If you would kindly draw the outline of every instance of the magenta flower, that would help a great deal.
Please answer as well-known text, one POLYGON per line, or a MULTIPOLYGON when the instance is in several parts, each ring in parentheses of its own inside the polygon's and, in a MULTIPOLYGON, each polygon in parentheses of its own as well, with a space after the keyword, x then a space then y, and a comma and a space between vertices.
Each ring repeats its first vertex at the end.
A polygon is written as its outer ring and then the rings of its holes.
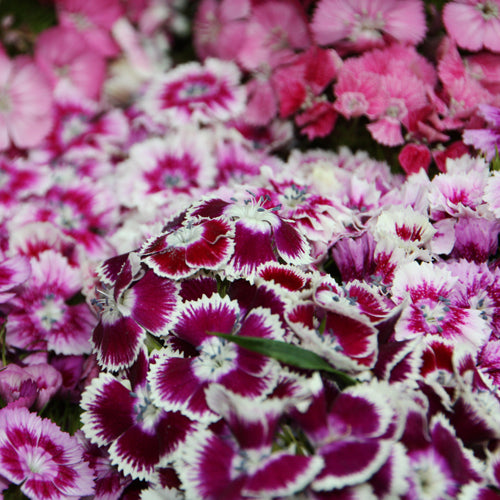
POLYGON ((128 370, 128 378, 124 380, 103 372, 87 387, 82 396, 81 406, 84 411, 82 418, 84 433, 91 442, 100 446, 108 446, 112 464, 126 475, 141 479, 151 479, 155 469, 162 462, 172 459, 177 449, 194 430, 193 421, 178 412, 170 412, 157 407, 152 401, 146 377, 150 361, 142 349, 136 363, 128 370))
POLYGON ((221 499, 236 500, 243 498, 271 498, 287 496, 301 491, 312 481, 323 465, 321 457, 304 454, 295 454, 291 448, 272 449, 273 440, 278 430, 278 423, 286 407, 286 401, 275 399, 267 399, 256 404, 254 399, 238 396, 216 384, 207 390, 207 399, 212 409, 223 417, 227 427, 220 432, 205 430, 192 435, 187 442, 176 465, 186 493, 186 498, 192 500, 200 498, 211 500, 221 499))
POLYGON ((500 28, 500 2, 497 0, 456 0, 445 4, 443 11, 443 19, 446 29, 458 46, 473 51, 478 51, 484 48, 496 52, 500 52, 500 41, 498 35, 500 28))
POLYGON ((460 307, 454 304, 454 286, 457 280, 448 270, 429 263, 421 263, 413 262, 400 267, 395 275, 392 290, 393 300, 399 303, 408 301, 395 327, 395 340, 401 340, 424 336, 437 336, 458 343, 470 352, 485 344, 491 332, 478 310, 460 307))
POLYGON ((101 270, 101 279, 112 288, 101 291, 102 297, 97 300, 97 304, 101 310, 100 319, 92 334, 91 341, 99 363, 106 368, 113 370, 129 366, 137 359, 148 331, 152 334, 158 336, 167 334, 170 325, 176 316, 179 299, 177 293, 178 285, 174 282, 157 276, 153 271, 142 269, 136 254, 132 253, 105 261, 101 270), (121 267, 113 269, 115 262, 121 263, 121 267), (110 280, 113 275, 114 281, 110 280))
POLYGON ((93 494, 93 475, 88 465, 83 459, 83 450, 75 438, 61 431, 58 426, 48 419, 43 419, 24 408, 6 408, 0 411, 0 474, 12 482, 21 486, 21 491, 31 499, 63 500, 72 497, 81 497, 93 494))
POLYGON ((23 349, 33 350, 37 349, 48 350, 61 354, 78 354, 89 353, 91 349, 89 337, 96 320, 86 303, 70 304, 70 299, 81 289, 81 278, 78 270, 70 266, 65 258, 60 254, 52 250, 47 250, 39 255, 39 259, 31 259, 32 274, 30 279, 15 299, 15 307, 9 315, 7 327, 7 341, 11 346, 23 349))
POLYGON ((211 148, 211 140, 200 130, 194 130, 189 132, 169 135, 166 139, 152 138, 133 145, 130 151, 128 159, 118 167, 119 185, 124 206, 141 207, 146 196, 153 203, 166 203, 173 193, 185 192, 189 193, 193 188, 205 188, 213 186, 216 173, 213 156, 207 153, 211 148))
POLYGON ((323 458, 324 466, 312 483, 312 489, 319 492, 326 492, 360 484, 368 480, 383 467, 390 458, 394 446, 400 434, 400 425, 404 417, 395 412, 393 400, 395 393, 388 384, 372 382, 371 384, 357 385, 346 389, 340 393, 327 396, 328 392, 324 387, 319 386, 310 405, 304 413, 294 408, 291 415, 299 424, 317 454, 323 458))
POLYGON ((24 367, 11 363, 0 370, 0 395, 6 402, 12 404, 14 401, 16 406, 24 406, 29 409, 33 406, 38 410, 42 410, 50 400, 59 390, 62 384, 62 376, 57 369, 50 365, 45 363, 34 364, 24 367))
POLYGON ((464 144, 470 145, 479 150, 485 155, 487 161, 491 161, 500 147, 500 108, 486 104, 478 105, 479 114, 486 120, 487 124, 486 128, 464 130, 463 135, 464 144))
POLYGON ((281 340, 285 334, 279 323, 279 318, 268 310, 258 307, 245 314, 236 301, 213 294, 209 299, 205 296, 198 300, 186 303, 182 308, 177 322, 172 327, 171 332, 176 338, 167 343, 168 348, 161 352, 152 369, 149 379, 154 400, 157 405, 170 411, 180 411, 194 419, 201 420, 216 420, 217 416, 210 411, 205 399, 205 389, 214 383, 218 383, 237 394, 257 399, 270 392, 277 382, 278 365, 273 359, 248 351, 232 343, 208 334, 214 331, 229 334, 281 340))
POLYGON ((424 4, 419 0, 377 0, 369 2, 362 0, 347 2, 340 0, 320 0, 313 15, 312 28, 316 42, 321 45, 331 45, 338 50, 347 51, 361 51, 377 47, 382 47, 394 41, 415 45, 423 39, 426 31, 424 4))
POLYGON ((180 65, 153 81, 149 87, 144 98, 143 106, 147 113, 157 122, 175 126, 188 121, 207 123, 214 121, 225 121, 236 118, 243 111, 245 96, 244 87, 239 85, 240 73, 236 65, 230 62, 208 58, 203 65, 193 62, 180 65))
POLYGON ((26 56, 19 56, 11 61, 1 48, 0 51, 0 150, 5 150, 11 145, 21 148, 30 148, 38 145, 50 131, 52 124, 52 95, 50 83, 40 69, 26 56), (33 127, 34 122, 37 126, 33 127))
POLYGON ((31 273, 31 268, 28 259, 23 256, 16 256, 0 261, 0 304, 7 302, 15 296, 18 291, 16 288, 28 279, 31 273))

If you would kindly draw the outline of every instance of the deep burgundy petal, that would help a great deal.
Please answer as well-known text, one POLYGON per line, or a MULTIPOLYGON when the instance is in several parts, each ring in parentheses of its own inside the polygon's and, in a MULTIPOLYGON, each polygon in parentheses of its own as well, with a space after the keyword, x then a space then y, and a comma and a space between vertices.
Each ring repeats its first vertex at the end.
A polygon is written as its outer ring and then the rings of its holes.
POLYGON ((113 370, 130 366, 135 360, 139 352, 140 347, 145 337, 145 330, 129 317, 103 314, 102 318, 94 330, 92 336, 92 342, 99 364, 109 369, 113 370))
POLYGON ((243 492, 245 495, 263 497, 272 497, 292 494, 303 489, 312 481, 323 465, 323 461, 320 457, 304 456, 274 453, 265 463, 265 464, 249 477, 245 483, 243 492))
POLYGON ((321 448, 320 453, 324 459, 326 465, 319 474, 313 484, 313 489, 318 490, 327 490, 357 484, 367 480, 384 464, 388 457, 390 452, 390 444, 381 440, 348 440, 346 439, 333 442, 321 448))
POLYGON ((83 429, 91 441, 100 445, 108 445, 134 424, 134 407, 135 399, 127 388, 110 374, 103 373, 90 384, 83 394, 81 405, 84 411, 82 415, 83 429))
POLYGON ((134 284, 132 288, 134 303, 132 308, 131 315, 136 322, 155 335, 160 335, 168 333, 168 328, 176 315, 178 304, 180 301, 177 284, 168 279, 162 278, 158 276, 152 271, 147 271, 141 279, 134 284))

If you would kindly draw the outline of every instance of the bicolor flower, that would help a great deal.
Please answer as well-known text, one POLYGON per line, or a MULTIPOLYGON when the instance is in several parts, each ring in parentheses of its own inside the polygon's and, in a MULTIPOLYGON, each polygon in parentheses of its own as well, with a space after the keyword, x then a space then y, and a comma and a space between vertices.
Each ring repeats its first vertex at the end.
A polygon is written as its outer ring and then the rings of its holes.
POLYGON ((283 338, 284 334, 278 317, 262 307, 255 307, 245 314, 235 300, 215 294, 209 298, 204 296, 200 299, 185 303, 180 310, 179 318, 170 330, 174 338, 167 339, 167 348, 161 351, 149 374, 149 382, 154 400, 157 405, 171 411, 180 411, 192 418, 204 421, 212 421, 218 418, 208 407, 205 397, 205 389, 213 383, 217 383, 239 395, 253 398, 258 401, 273 389, 277 382, 279 364, 267 356, 252 352, 224 339, 209 334, 213 332, 279 340, 283 338))
POLYGON ((91 341, 99 363, 108 369, 115 370, 129 366, 136 360, 148 332, 156 336, 166 335, 173 320, 176 316, 179 301, 178 286, 175 282, 157 276, 153 271, 142 268, 137 254, 131 253, 111 260, 104 263, 100 271, 104 283, 111 281, 112 276, 116 280, 109 290, 103 290, 97 304, 100 310, 100 319, 92 334, 91 341))
POLYGON ((219 270, 225 266, 233 253, 235 243, 233 239, 234 229, 230 221, 222 217, 207 219, 201 219, 194 217, 185 217, 185 212, 179 217, 180 221, 175 219, 168 224, 162 233, 149 239, 143 246, 140 252, 143 262, 159 276, 172 279, 186 278, 203 269, 212 270, 219 270))
POLYGON ((395 327, 395 340, 401 340, 430 335, 436 335, 464 345, 474 350, 483 345, 488 339, 490 335, 490 329, 478 310, 469 308, 462 308, 454 304, 453 288, 458 279, 447 270, 430 263, 424 263, 420 264, 413 262, 400 267, 395 275, 392 290, 393 299, 398 303, 405 303, 402 313, 395 327))
POLYGON ((276 400, 264 400, 256 406, 253 399, 238 396, 216 384, 207 390, 207 398, 212 409, 222 415, 229 431, 213 432, 206 430, 193 435, 188 441, 176 466, 186 492, 186 498, 190 500, 201 498, 212 500, 220 499, 235 500, 242 498, 270 498, 286 496, 300 492, 312 481, 323 465, 323 461, 320 457, 294 453, 291 448, 272 450, 272 440, 276 432, 278 421, 284 408, 284 402, 276 400))
POLYGON ((280 216, 271 208, 267 208, 268 200, 264 198, 254 199, 248 199, 241 203, 236 201, 228 202, 218 198, 209 198, 194 206, 190 213, 191 217, 212 218, 222 216, 234 223, 234 251, 225 271, 230 276, 251 278, 258 266, 267 262, 277 262, 281 259, 286 263, 298 265, 305 265, 311 262, 309 243, 304 235, 295 226, 292 222, 280 216))
POLYGON ((104 372, 94 379, 84 392, 82 396, 81 406, 84 411, 82 415, 83 430, 88 439, 99 446, 107 446, 112 464, 125 474, 138 479, 148 479, 152 477, 157 466, 172 459, 179 447, 194 430, 194 424, 190 419, 178 412, 167 411, 155 405, 152 400, 146 377, 150 362, 144 350, 141 350, 136 362, 128 371, 128 378, 121 379, 104 372))
POLYGON ((42 418, 24 408, 6 408, 0 411, 0 474, 13 483, 19 485, 22 492, 31 499, 44 500, 61 500, 73 497, 84 497, 93 493, 93 473, 83 458, 83 449, 75 438, 64 432, 51 420, 42 418))
POLYGON ((31 350, 39 349, 52 351, 59 354, 78 354, 89 353, 91 349, 89 338, 91 331, 95 324, 96 319, 86 303, 71 304, 71 300, 81 288, 81 276, 79 270, 72 267, 62 255, 52 250, 46 250, 36 259, 32 258, 30 262, 32 271, 30 279, 15 298, 15 307, 9 315, 9 320, 7 326, 7 343, 14 347, 31 350))
POLYGON ((180 123, 193 122, 208 123, 227 120, 236 118, 243 110, 245 97, 244 87, 239 86, 240 73, 235 63, 213 59, 208 59, 202 64, 195 62, 186 63, 178 66, 152 82, 146 93, 142 104, 145 110, 154 120, 176 127, 180 123))

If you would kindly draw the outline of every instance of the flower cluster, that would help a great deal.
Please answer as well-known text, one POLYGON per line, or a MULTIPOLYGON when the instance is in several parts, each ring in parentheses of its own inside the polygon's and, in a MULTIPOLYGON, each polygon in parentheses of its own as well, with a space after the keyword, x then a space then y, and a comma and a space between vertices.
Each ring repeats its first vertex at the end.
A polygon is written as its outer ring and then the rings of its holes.
POLYGON ((500 176, 497 169, 500 88, 498 84, 500 4, 495 0, 448 1, 441 10, 421 0, 350 0, 200 0, 189 6, 173 0, 54 0, 37 6, 54 14, 55 23, 32 38, 9 17, 2 20, 0 66, 0 486, 5 498, 23 495, 31 499, 229 499, 492 500, 500 498, 500 176), (198 57, 179 62, 176 51, 185 49, 189 20, 182 12, 192 12, 193 45, 198 57), (357 138, 370 140, 371 152, 359 150, 357 138))

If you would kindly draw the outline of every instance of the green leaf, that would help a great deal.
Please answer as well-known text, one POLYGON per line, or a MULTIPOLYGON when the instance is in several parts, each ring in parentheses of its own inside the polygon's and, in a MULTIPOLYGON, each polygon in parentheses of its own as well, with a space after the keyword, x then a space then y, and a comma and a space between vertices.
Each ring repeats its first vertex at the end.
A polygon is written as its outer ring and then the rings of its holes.
POLYGON ((490 166, 490 170, 493 171, 499 171, 500 169, 500 157, 497 146, 495 146, 495 155, 491 162, 490 166))
POLYGON ((326 361, 315 353, 310 351, 286 342, 271 339, 225 334, 218 332, 208 332, 208 333, 235 343, 240 346, 247 349, 267 356, 289 365, 304 369, 311 370, 325 371, 331 374, 344 386, 355 385, 357 381, 344 373, 334 368, 326 361))

